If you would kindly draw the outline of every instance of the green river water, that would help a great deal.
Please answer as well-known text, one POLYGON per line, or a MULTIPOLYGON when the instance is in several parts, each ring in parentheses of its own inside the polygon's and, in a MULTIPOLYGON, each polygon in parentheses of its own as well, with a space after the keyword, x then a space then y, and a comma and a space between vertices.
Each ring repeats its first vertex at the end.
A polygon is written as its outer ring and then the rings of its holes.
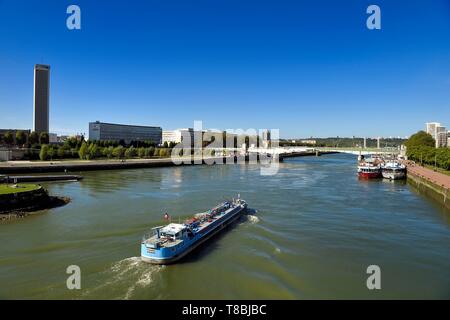
POLYGON ((274 299, 337 298, 341 299, 364 298, 450 298, 450 214, 437 203, 419 193, 405 182, 362 181, 356 176, 356 156, 339 154, 316 157, 292 158, 281 164, 277 175, 262 176, 258 165, 220 165, 85 172, 83 181, 43 184, 51 194, 71 197, 72 202, 68 205, 18 220, 0 224, 0 298, 66 299, 274 299), (163 215, 166 211, 176 220, 207 209, 239 193, 258 213, 244 218, 179 263, 171 266, 155 266, 139 261, 141 236, 152 227, 163 224, 163 215), (77 264, 81 269, 81 290, 68 290, 66 286, 66 267, 77 264), (381 269, 381 290, 368 290, 366 285, 368 265, 378 265, 381 269))

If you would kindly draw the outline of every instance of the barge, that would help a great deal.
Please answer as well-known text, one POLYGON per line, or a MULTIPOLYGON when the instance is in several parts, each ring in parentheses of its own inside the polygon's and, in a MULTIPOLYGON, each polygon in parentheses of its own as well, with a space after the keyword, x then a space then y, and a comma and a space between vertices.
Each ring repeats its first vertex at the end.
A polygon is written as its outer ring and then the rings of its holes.
POLYGON ((143 261, 155 264, 171 264, 181 259, 201 244, 205 242, 228 225, 235 221, 243 214, 247 211, 247 203, 239 197, 230 201, 226 201, 204 213, 197 214, 192 218, 183 223, 170 223, 165 226, 154 227, 152 234, 144 236, 141 243, 141 258, 143 261))

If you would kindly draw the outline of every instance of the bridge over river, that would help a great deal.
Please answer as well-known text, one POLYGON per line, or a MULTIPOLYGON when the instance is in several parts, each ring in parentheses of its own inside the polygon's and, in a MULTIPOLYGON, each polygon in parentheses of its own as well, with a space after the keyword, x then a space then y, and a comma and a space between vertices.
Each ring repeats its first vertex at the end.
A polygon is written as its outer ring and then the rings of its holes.
POLYGON ((249 148, 248 151, 249 154, 256 153, 260 155, 262 154, 274 156, 278 156, 280 160, 291 157, 314 155, 318 156, 322 154, 341 153, 345 153, 357 155, 370 155, 375 154, 388 155, 392 155, 396 156, 402 153, 398 148, 340 148, 310 147, 277 147, 275 148, 249 148))

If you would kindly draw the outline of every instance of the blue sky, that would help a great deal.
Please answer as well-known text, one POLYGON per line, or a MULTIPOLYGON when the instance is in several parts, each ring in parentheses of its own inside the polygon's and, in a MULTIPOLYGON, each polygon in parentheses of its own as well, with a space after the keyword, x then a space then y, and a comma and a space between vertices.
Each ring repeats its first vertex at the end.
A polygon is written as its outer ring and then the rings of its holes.
POLYGON ((166 129, 193 126, 193 120, 201 120, 207 128, 279 128, 281 137, 335 136, 405 136, 423 128, 426 121, 439 121, 450 127, 450 0, 417 1, 311 0, 306 1, 220 0, 188 1, 159 0, 125 1, 74 0, 36 1, 0 0, 0 128, 32 128, 33 67, 35 63, 51 64, 51 99, 50 128, 52 132, 65 133, 88 132, 88 122, 96 120, 141 125, 159 125, 166 129), (371 31, 366 28, 366 9, 372 3, 381 7, 382 29, 371 31), (81 7, 81 30, 70 31, 66 27, 66 7, 75 3, 81 7))

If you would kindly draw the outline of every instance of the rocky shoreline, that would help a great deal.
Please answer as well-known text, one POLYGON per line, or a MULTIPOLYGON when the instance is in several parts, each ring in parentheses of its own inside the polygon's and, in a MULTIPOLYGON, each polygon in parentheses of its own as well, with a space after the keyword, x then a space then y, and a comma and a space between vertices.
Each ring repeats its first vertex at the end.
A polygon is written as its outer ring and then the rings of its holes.
POLYGON ((41 187, 39 189, 26 192, 14 193, 0 196, 0 221, 8 220, 25 217, 26 216, 37 213, 42 210, 50 209, 62 206, 67 204, 70 202, 70 198, 64 197, 49 196, 47 192, 41 187))
POLYGON ((39 213, 39 211, 60 207, 65 205, 70 202, 70 198, 64 197, 57 197, 49 196, 49 201, 39 203, 35 205, 13 209, 7 210, 0 210, 0 221, 22 218, 30 215, 39 213))

